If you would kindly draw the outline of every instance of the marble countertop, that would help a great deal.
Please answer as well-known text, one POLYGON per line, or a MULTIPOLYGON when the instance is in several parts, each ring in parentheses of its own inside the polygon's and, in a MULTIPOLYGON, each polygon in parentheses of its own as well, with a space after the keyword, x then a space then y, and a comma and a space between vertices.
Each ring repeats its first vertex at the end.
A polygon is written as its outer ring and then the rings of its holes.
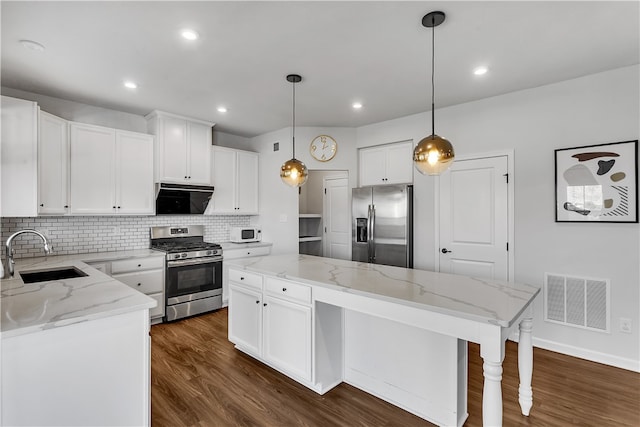
POLYGON ((155 300, 89 266, 87 262, 109 261, 154 256, 164 257, 164 253, 146 249, 140 250, 54 256, 20 259, 16 260, 14 276, 2 278, 0 289, 0 335, 4 338, 30 333, 111 316, 133 311, 156 307, 155 300), (20 272, 54 269, 62 267, 74 267, 89 275, 84 277, 28 284, 24 283, 20 276, 20 272))
POLYGON ((231 260, 227 264, 246 270, 261 273, 312 285, 328 287, 338 290, 403 304, 485 323, 511 327, 518 318, 540 291, 539 287, 523 284, 519 284, 434 272, 304 255, 290 254, 231 260))

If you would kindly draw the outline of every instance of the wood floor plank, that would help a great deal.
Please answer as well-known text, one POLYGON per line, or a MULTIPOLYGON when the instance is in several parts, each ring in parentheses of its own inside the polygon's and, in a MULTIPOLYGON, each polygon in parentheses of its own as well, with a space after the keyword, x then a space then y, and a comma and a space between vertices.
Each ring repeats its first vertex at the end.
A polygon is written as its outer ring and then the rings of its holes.
MULTIPOLYGON (((252 358, 236 350, 227 338, 227 309, 167 324, 154 325, 151 330, 152 342, 152 427, 279 426, 432 426, 428 422, 344 383, 321 396, 252 358)), ((555 427, 575 426, 596 427, 640 426, 640 374, 535 348, 533 378, 534 404, 529 417, 521 416, 517 399, 518 380, 517 361, 517 343, 507 342, 502 386, 504 402, 504 427, 555 427)), ((468 419, 464 426, 481 426, 482 362, 477 344, 469 344, 468 419)))

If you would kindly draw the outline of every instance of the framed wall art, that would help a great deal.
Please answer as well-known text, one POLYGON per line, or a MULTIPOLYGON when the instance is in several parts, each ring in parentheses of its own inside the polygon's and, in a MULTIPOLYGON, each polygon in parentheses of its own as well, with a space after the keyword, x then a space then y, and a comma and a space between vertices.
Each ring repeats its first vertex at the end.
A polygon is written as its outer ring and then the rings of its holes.
POLYGON ((592 222, 638 223, 638 140, 621 142, 555 150, 556 222, 592 222))

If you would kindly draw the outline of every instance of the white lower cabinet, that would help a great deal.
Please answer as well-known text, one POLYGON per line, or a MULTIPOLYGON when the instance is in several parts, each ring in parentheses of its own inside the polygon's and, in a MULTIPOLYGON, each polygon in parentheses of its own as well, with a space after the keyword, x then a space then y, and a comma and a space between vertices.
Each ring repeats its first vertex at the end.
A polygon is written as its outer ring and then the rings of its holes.
MULTIPOLYGON (((223 243, 223 253, 224 261, 270 255, 271 245, 265 246, 254 246, 251 244, 243 244, 223 243), (235 244, 239 247, 234 247, 235 244)), ((229 268, 226 263, 223 263, 223 292, 222 297, 223 307, 228 305, 229 297, 229 268)))
POLYGON ((238 270, 231 267, 229 271, 230 282, 229 319, 229 338, 240 350, 244 351, 297 380, 310 385, 312 378, 312 320, 311 289, 306 285, 238 270))
POLYGON ((311 307, 294 303, 267 295, 264 299, 263 328, 263 357, 276 366, 307 381, 311 381, 311 307))
POLYGON ((165 283, 165 260, 164 256, 143 257, 133 258, 122 260, 115 260, 87 261, 86 263, 98 270, 143 293, 157 301, 156 307, 149 309, 149 316, 152 324, 160 323, 165 314, 164 281, 165 283))

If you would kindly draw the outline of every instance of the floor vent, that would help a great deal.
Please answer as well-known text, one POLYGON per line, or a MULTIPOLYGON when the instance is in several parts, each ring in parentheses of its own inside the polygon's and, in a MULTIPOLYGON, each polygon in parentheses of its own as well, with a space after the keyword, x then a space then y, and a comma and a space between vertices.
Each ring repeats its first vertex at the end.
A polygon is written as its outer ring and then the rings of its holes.
POLYGON ((544 292, 544 319, 550 322, 604 332, 609 332, 610 325, 609 318, 609 280, 559 275, 560 274, 545 273, 544 292))

